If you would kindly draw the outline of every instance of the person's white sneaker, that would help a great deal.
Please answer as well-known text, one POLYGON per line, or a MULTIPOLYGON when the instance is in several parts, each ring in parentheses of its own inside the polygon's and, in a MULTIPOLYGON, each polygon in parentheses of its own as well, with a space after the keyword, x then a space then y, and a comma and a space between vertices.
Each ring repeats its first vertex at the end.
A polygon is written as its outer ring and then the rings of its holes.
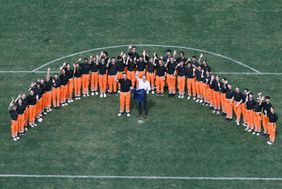
POLYGON ((86 97, 85 93, 84 95, 83 93, 83 97, 86 97))
POLYGON ((248 131, 249 132, 253 131, 252 130, 251 127, 248 131))
POLYGON ((104 99, 106 97, 106 93, 104 93, 103 95, 104 99))
POLYGON ((39 118, 36 120, 40 123, 44 120, 41 118, 39 118))
POLYGON ((12 140, 16 142, 17 140, 17 138, 15 136, 12 140))
POLYGON ((246 123, 241 124, 245 127, 247 126, 246 123))
POLYGON ((268 145, 272 145, 273 143, 269 141, 267 143, 268 145))
POLYGON ((49 113, 49 109, 47 109, 46 112, 49 113))
POLYGON ((249 127, 247 127, 246 126, 245 131, 249 130, 249 127))
POLYGON ((191 97, 189 96, 188 95, 187 100, 190 100, 191 97))
POLYGON ((34 127, 37 127, 37 124, 35 123, 33 123, 34 127))
POLYGON ((199 99, 197 99, 196 102, 199 102, 199 99))
POLYGON ((155 94, 155 91, 153 89, 152 94, 155 94))
POLYGON ((66 105, 63 103, 62 106, 63 107, 66 105))
POLYGON ((65 106, 68 106, 68 103, 65 103, 65 106))
POLYGON ((25 131, 28 131, 28 129, 29 128, 25 127, 25 131))
POLYGON ((215 109, 214 111, 213 109, 212 113, 216 113, 215 109))
POLYGON ((127 117, 130 117, 130 113, 127 113, 127 117))
POLYGON ((86 96, 89 96, 89 93, 87 93, 86 96))
POLYGON ((221 114, 220 113, 220 111, 217 111, 217 115, 221 114))
POLYGON ((100 94, 96 91, 95 94, 96 95, 100 94))
POLYGON ((240 122, 236 122, 237 124, 238 127, 240 124, 240 122))
POLYGON ((120 90, 118 90, 118 93, 120 93, 120 90))
POLYGON ((100 95, 100 98, 104 97, 103 96, 102 92, 100 95))
POLYGON ((93 92, 91 94, 93 97, 95 93, 93 92))
POLYGON ((258 132, 257 131, 256 136, 259 136, 261 134, 258 132))
POLYGON ((178 97, 179 98, 181 98, 179 94, 178 97))
POLYGON ((181 98, 184 99, 184 95, 182 95, 181 98))
POLYGON ((123 113, 118 113, 119 118, 122 114, 123 113))
POLYGON ((204 100, 200 100, 199 103, 202 103, 203 101, 204 100))
POLYGON ((196 100, 196 97, 193 97, 193 100, 196 100))
POLYGON ((19 140, 21 138, 17 136, 16 139, 19 140))
POLYGON ((255 131, 251 134, 256 135, 256 132, 255 131))

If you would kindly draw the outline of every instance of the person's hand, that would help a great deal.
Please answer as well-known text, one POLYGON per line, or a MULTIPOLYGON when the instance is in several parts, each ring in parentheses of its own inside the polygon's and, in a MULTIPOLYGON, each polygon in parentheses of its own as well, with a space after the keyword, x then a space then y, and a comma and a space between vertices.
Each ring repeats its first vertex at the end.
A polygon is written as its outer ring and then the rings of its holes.
POLYGON ((201 59, 203 57, 203 53, 201 53, 200 56, 201 59))
POLYGON ((51 69, 50 68, 49 66, 47 69, 47 70, 49 73, 51 69))
POLYGON ((132 47, 132 45, 130 45, 129 44, 128 49, 131 49, 132 47))
POLYGON ((81 61, 82 59, 83 58, 79 58, 78 61, 81 61))

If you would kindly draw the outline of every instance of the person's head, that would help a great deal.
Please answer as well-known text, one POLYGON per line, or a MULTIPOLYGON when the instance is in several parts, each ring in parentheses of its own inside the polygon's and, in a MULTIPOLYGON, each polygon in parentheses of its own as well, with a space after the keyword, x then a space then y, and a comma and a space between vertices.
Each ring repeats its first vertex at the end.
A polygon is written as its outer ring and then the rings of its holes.
POLYGON ((190 62, 188 62, 187 67, 190 68, 192 67, 192 63, 190 62))
POLYGON ((220 77, 217 75, 216 74, 215 78, 218 83, 220 81, 220 77))
POLYGON ((102 51, 102 54, 105 58, 108 57, 108 52, 106 51, 102 51))
POLYGON ((112 57, 111 59, 111 63, 114 64, 116 63, 116 61, 115 57, 112 57))
POLYGON ((270 101, 270 96, 265 96, 265 102, 269 103, 270 101))
POLYGON ((123 79, 127 79, 127 75, 124 71, 122 75, 123 79))
POLYGON ((122 60, 122 57, 121 56, 117 56, 117 60, 120 61, 122 60))
POLYGON ((166 51, 166 56, 171 56, 171 51, 172 50, 168 49, 166 51))
POLYGON ((144 83, 146 80, 146 75, 144 75, 146 74, 142 75, 142 79, 144 83))
POLYGON ((22 105, 22 99, 20 97, 18 100, 18 104, 21 105, 22 105))
POLYGON ((39 88, 41 87, 41 83, 40 82, 36 82, 36 87, 39 88))
POLYGON ((197 67, 198 71, 201 71, 201 66, 199 64, 197 67))
POLYGON ((184 66, 184 62, 182 61, 181 60, 179 64, 182 68, 184 66))
POLYGON ((179 55, 181 58, 184 58, 184 53, 185 52, 181 51, 180 50, 179 55))
POLYGON ((253 99, 253 93, 251 91, 248 95, 249 99, 253 99))
POLYGON ((203 62, 202 62, 205 67, 207 64, 207 60, 203 60, 203 62))
POLYGON ((101 63, 105 63, 105 57, 102 56, 100 59, 101 63))
POLYGON ((26 94, 24 94, 26 93, 22 94, 21 98, 22 100, 26 99, 26 94))
POLYGON ((140 62, 144 61, 143 60, 143 56, 140 56, 139 59, 140 62))
POLYGON ((44 84, 44 80, 42 79, 40 79, 40 84, 43 85, 44 84))
POLYGON ((29 93, 30 95, 34 95, 34 91, 32 90, 30 90, 29 93))
POLYGON ((235 88, 236 93, 239 93, 240 91, 240 89, 237 85, 235 88))
POLYGON ((163 65, 163 63, 162 59, 159 59, 158 61, 159 65, 163 65))
POLYGON ((205 72, 208 77, 210 74, 210 73, 211 72, 207 71, 205 72))
POLYGON ((272 114, 275 113, 275 110, 273 106, 270 108, 270 111, 272 114))
POLYGON ((55 80, 56 79, 58 79, 58 74, 56 72, 54 75, 55 80))
POLYGON ((88 63, 88 58, 86 56, 84 59, 85 64, 86 63, 88 63))
POLYGON ((66 66, 67 69, 70 69, 71 67, 69 63, 67 63, 66 66))
POLYGON ((65 69, 61 69, 61 74, 64 75, 65 75, 65 69))
POLYGON ((191 59, 192 63, 193 62, 197 60, 197 58, 194 54, 191 59))
POLYGON ((174 57, 170 56, 172 57, 169 57, 170 62, 174 62, 174 57))
POLYGON ((227 85, 227 88, 230 90, 232 90, 232 86, 229 82, 227 85))
POLYGON ((244 94, 247 95, 249 91, 249 89, 245 88, 244 90, 244 94))
POLYGON ((17 110, 17 106, 15 104, 11 106, 11 108, 14 112, 15 111, 17 110))
POLYGON ((132 53, 135 53, 136 51, 136 47, 134 46, 133 45, 131 49, 132 53))

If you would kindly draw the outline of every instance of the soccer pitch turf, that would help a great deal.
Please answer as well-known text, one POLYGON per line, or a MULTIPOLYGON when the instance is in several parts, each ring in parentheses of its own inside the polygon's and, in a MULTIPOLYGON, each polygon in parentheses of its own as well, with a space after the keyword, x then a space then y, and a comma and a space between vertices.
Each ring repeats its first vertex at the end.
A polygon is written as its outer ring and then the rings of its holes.
MULTIPOLYGON (((255 94, 260 92, 270 95, 279 117, 282 108, 281 95, 282 70, 281 57, 282 36, 281 27, 282 4, 280 0, 266 1, 248 0, 176 1, 112 1, 108 0, 88 1, 10 1, 0 0, 0 85, 1 89, 0 98, 1 121, 0 142, 0 188, 278 188, 282 187, 282 137, 279 126, 282 122, 278 122, 276 145, 268 146, 264 138, 253 136, 233 122, 227 122, 220 116, 212 114, 209 109, 192 101, 150 95, 148 99, 149 117, 141 124, 136 117, 137 109, 133 102, 132 117, 117 117, 119 104, 117 97, 111 96, 106 98, 90 97, 75 102, 62 110, 48 114, 37 128, 31 129, 23 139, 15 143, 10 140, 10 119, 7 109, 11 96, 16 97, 18 93, 25 92, 32 81, 44 77, 44 73, 10 73, 6 71, 31 71, 50 61, 78 52, 96 48, 132 44, 152 44, 156 46, 142 45, 136 49, 140 52, 143 47, 150 52, 163 53, 167 46, 181 46, 195 49, 181 49, 189 56, 200 53, 197 48, 216 54, 203 53, 213 70, 242 88, 250 88, 255 94), (3 177, 8 174, 25 175, 83 175, 87 178, 55 177, 3 177), (240 180, 239 178, 281 178, 276 180, 240 180), (94 176, 128 176, 128 178, 98 178, 94 176), (205 180, 209 178, 232 178, 229 180, 205 180), (146 179, 141 176, 149 177, 154 176, 168 179, 146 179), (229 60, 217 54, 224 55, 237 61, 229 60), (179 176, 183 179, 172 179, 179 176), (130 176, 138 176, 134 180, 130 176)), ((100 49, 82 53, 51 63, 50 67, 55 71, 63 61, 73 62, 79 57, 88 56, 100 49)), ((108 49, 109 55, 114 56, 127 49, 126 46, 108 49)), ((46 67, 36 70, 45 71, 46 67)), ((170 49, 180 50, 180 47, 170 49)))

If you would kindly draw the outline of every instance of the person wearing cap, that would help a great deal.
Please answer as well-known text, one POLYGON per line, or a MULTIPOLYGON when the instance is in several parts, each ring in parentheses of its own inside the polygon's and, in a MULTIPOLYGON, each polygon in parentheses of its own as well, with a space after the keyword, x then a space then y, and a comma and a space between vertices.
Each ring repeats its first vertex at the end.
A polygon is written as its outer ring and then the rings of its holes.
POLYGON ((124 113, 124 109, 125 109, 127 117, 130 117, 130 102, 131 96, 130 91, 132 88, 132 84, 131 80, 128 79, 126 73, 124 72, 122 76, 123 76, 122 79, 118 79, 117 81, 119 82, 121 87, 120 98, 120 107, 119 111, 118 116, 120 116, 124 113))

